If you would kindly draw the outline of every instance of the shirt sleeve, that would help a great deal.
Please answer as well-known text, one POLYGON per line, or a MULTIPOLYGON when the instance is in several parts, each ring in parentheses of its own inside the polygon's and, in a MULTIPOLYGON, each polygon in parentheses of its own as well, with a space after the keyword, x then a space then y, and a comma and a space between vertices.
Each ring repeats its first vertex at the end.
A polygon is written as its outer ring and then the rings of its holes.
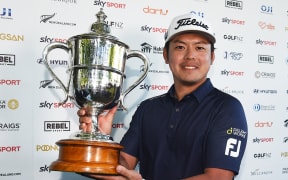
POLYGON ((240 168, 241 161, 243 157, 247 142, 248 131, 246 119, 244 111, 242 105, 236 98, 230 97, 223 101, 216 104, 214 114, 213 122, 208 133, 206 147, 206 154, 205 167, 218 168, 230 170, 234 172, 237 176, 240 168))
POLYGON ((128 129, 126 133, 124 135, 120 143, 124 148, 123 147, 122 151, 131 155, 137 158, 139 158, 140 143, 141 125, 141 119, 143 118, 142 113, 143 115, 143 103, 144 105, 143 101, 138 108, 136 110, 133 116, 128 129))

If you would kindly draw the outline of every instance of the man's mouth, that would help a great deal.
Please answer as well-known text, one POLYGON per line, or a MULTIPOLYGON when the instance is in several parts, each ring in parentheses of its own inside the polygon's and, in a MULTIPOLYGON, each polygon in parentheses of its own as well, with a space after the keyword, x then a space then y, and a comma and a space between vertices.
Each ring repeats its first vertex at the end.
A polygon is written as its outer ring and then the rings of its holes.
POLYGON ((188 70, 196 69, 196 67, 194 66, 184 66, 185 69, 190 69, 188 70))

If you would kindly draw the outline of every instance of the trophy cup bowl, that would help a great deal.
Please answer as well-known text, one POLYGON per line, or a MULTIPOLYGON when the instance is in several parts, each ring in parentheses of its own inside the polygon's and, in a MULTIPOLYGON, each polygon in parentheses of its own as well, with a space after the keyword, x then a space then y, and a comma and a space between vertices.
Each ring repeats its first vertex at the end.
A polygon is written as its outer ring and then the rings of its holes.
POLYGON ((124 105, 124 97, 145 79, 148 71, 148 58, 142 52, 134 50, 130 50, 128 45, 125 44, 109 34, 110 32, 109 26, 104 23, 106 16, 101 8, 97 15, 97 21, 91 27, 91 33, 73 36, 67 40, 67 43, 55 42, 47 45, 43 52, 43 60, 46 67, 53 78, 60 86, 65 93, 66 97, 63 103, 70 99, 75 103, 78 108, 86 107, 87 113, 92 119, 93 125, 93 132, 85 132, 81 131, 72 134, 69 139, 63 139, 56 142, 59 147, 59 154, 58 159, 51 164, 49 168, 53 171, 61 171, 83 173, 88 173, 110 175, 117 175, 116 167, 119 163, 120 150, 124 147, 113 141, 108 134, 103 134, 99 131, 97 118, 104 110, 109 109, 119 104, 119 108, 126 109, 124 105), (48 63, 48 54, 53 50, 58 48, 65 50, 70 56, 70 64, 68 68, 68 82, 65 86, 55 73, 48 63), (126 60, 133 57, 140 58, 144 64, 144 70, 136 82, 130 86, 124 91, 122 89, 125 72, 126 60))

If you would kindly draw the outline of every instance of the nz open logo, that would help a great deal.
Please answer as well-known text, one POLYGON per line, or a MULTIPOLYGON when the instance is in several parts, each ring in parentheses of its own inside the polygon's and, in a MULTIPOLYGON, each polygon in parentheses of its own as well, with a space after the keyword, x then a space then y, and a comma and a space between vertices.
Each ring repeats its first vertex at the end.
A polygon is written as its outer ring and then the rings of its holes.
POLYGON ((239 156, 241 144, 241 141, 233 138, 229 138, 227 141, 226 145, 225 154, 227 156, 229 156, 237 158, 239 156))
POLYGON ((284 127, 287 127, 288 129, 288 120, 287 118, 284 122, 284 127))
POLYGON ((45 23, 51 19, 57 14, 55 13, 51 15, 43 15, 39 18, 41 19, 40 22, 41 24, 41 22, 45 23))

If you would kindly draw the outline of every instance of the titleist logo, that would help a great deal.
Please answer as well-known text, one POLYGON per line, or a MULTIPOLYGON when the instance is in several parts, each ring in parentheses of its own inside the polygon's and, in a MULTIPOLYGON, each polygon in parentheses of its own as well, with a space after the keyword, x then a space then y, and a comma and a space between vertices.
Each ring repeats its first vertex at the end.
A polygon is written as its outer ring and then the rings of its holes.
POLYGON ((176 29, 174 30, 176 30, 182 26, 191 25, 199 26, 207 30, 209 29, 208 25, 204 24, 201 20, 200 22, 195 19, 187 18, 183 19, 181 19, 177 21, 178 26, 174 28, 176 29))

